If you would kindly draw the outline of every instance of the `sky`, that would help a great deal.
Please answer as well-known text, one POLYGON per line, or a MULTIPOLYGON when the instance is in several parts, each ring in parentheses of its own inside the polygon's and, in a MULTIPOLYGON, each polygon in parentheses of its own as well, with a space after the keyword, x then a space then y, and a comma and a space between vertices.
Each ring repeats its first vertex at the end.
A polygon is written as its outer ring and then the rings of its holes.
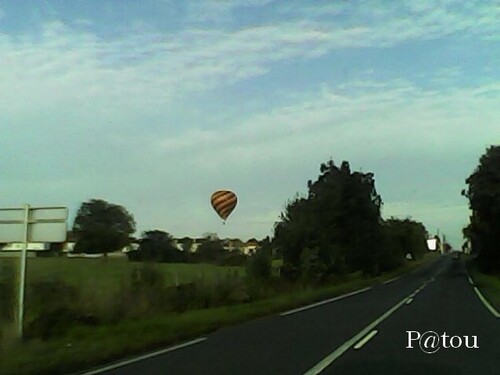
POLYGON ((455 248, 462 244, 461 228, 469 222, 468 202, 459 194, 488 146, 500 143, 500 4, 496 1, 285 1, 255 0, 213 1, 133 0, 25 0, 0 2, 0 207, 17 207, 27 202, 33 206, 65 206, 70 209, 69 227, 81 203, 96 198, 125 207, 135 218, 138 236, 143 230, 160 229, 178 237, 217 233, 219 237, 260 238, 272 234, 274 224, 290 199, 307 191, 307 180, 318 178, 320 164, 332 158, 337 165, 347 159, 352 169, 375 173, 376 189, 383 199, 383 217, 411 218, 423 222, 429 232, 444 234, 455 248), (210 205, 210 194, 219 189, 233 190, 238 196, 238 205, 224 226, 210 205))

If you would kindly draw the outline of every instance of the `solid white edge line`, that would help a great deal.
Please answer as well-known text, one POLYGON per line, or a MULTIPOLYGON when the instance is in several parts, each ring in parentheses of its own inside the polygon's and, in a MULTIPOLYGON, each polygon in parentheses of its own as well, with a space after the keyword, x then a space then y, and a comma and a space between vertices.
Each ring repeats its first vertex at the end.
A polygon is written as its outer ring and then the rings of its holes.
POLYGON ((188 346, 196 344, 208 339, 206 337, 202 337, 188 342, 171 347, 158 351, 150 353, 119 362, 108 365, 97 369, 82 373, 82 375, 90 375, 99 374, 103 372, 108 371, 131 364, 137 362, 160 355, 173 351, 184 348, 188 346))
POLYGON ((369 290, 372 288, 368 287, 358 290, 339 296, 312 304, 301 307, 287 311, 287 312, 282 313, 278 314, 281 316, 285 316, 289 315, 309 309, 313 308, 329 303, 349 297, 369 290))
POLYGON ((394 277, 394 278, 384 281, 383 284, 388 284, 395 281, 399 279, 401 277, 394 277))
MULTIPOLYGON (((339 347, 333 352, 324 358, 314 366, 303 375, 316 375, 320 373, 339 357, 347 351, 353 345, 360 340, 372 330, 391 315, 404 304, 405 304, 408 298, 409 297, 405 297, 398 303, 385 313, 367 326, 361 331, 343 344, 339 347)), ((425 283, 422 287, 426 287, 425 283)))
POLYGON ((361 348, 378 333, 378 330, 372 330, 369 334, 365 336, 362 340, 357 343, 354 347, 355 350, 359 350, 361 348))
POLYGON ((470 285, 474 286, 474 283, 470 276, 468 274, 467 279, 468 277, 468 281, 470 285))
POLYGON ((413 301, 413 298, 411 297, 409 297, 406 302, 407 306, 408 305, 413 301))
POLYGON ((482 294, 477 287, 474 286, 473 288, 476 293, 481 301, 486 307, 496 318, 500 318, 500 314, 487 300, 482 294))

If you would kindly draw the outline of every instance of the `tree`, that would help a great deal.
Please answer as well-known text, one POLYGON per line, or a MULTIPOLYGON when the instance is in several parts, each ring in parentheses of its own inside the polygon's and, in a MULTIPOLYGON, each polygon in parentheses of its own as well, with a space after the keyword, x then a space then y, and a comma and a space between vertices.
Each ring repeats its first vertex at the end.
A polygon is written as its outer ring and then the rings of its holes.
POLYGON ((186 255, 175 247, 173 242, 173 238, 169 233, 158 230, 151 230, 143 233, 138 250, 140 260, 160 262, 186 262, 186 255))
POLYGON ((402 220, 391 218, 383 222, 384 234, 384 245, 381 254, 380 263, 381 271, 390 271, 400 266, 404 263, 407 253, 411 254, 413 260, 419 259, 428 251, 426 242, 428 235, 426 228, 422 223, 413 221, 409 219, 402 220))
POLYGON ((462 194, 469 199, 469 206, 472 212, 470 219, 470 223, 463 232, 471 242, 473 252, 477 253, 477 258, 478 264, 483 271, 488 272, 496 272, 500 271, 500 249, 498 245, 500 242, 500 146, 491 146, 486 151, 486 153, 481 156, 479 164, 474 171, 466 180, 468 186, 467 190, 462 191, 462 194))
POLYGON ((381 245, 382 234, 380 212, 382 201, 376 191, 373 173, 351 172, 349 163, 345 161, 338 168, 331 160, 320 166, 320 175, 316 182, 308 181, 308 193, 306 197, 297 196, 289 202, 281 216, 280 222, 276 223, 273 243, 283 255, 283 273, 286 277, 297 278, 306 268, 309 278, 314 270, 320 270, 326 275, 338 272, 361 270, 366 273, 379 273, 378 261, 381 245), (306 260, 312 265, 303 268, 302 264, 306 260), (303 256, 305 249, 310 252, 303 256))
POLYGON ((196 259, 202 262, 212 263, 216 263, 223 258, 226 253, 228 253, 224 249, 221 240, 215 239, 211 240, 211 239, 206 238, 204 242, 199 246, 196 252, 196 259))
POLYGON ((109 203, 103 200, 94 200, 82 203, 77 215, 73 227, 73 232, 76 238, 75 252, 88 253, 107 253, 119 250, 130 243, 130 235, 135 232, 135 222, 132 215, 127 212, 126 209, 121 206, 109 203))

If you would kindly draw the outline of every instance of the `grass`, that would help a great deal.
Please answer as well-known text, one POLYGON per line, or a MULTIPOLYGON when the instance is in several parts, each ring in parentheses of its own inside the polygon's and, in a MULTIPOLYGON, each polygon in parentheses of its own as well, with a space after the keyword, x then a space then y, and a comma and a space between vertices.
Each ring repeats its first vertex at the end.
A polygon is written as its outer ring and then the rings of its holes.
MULTIPOLYGON (((122 285, 130 283, 130 275, 133 270, 142 267, 141 263, 130 262, 125 258, 92 259, 56 257, 45 258, 29 258, 27 265, 27 285, 46 280, 57 280, 67 285, 76 287, 85 294, 93 295, 98 294, 104 299, 116 292, 122 285)), ((245 267, 229 266, 220 266, 209 264, 163 263, 153 265, 155 269, 160 270, 163 275, 166 286, 189 283, 201 279, 210 282, 235 273, 241 276, 245 276, 245 267)), ((19 259, 11 258, 0 258, 0 264, 11 268, 17 273, 19 259)))
MULTIPOLYGON (((75 326, 63 336, 45 341, 33 340, 12 345, 0 354, 0 374, 33 374, 42 375, 47 374, 56 375, 80 370, 129 356, 149 351, 208 333, 225 326, 283 311, 379 283, 402 274, 431 261, 437 257, 431 253, 422 260, 408 263, 400 269, 376 278, 365 278, 358 273, 349 275, 334 285, 325 286, 320 288, 308 287, 251 303, 207 309, 190 311, 180 314, 172 313, 153 316, 143 319, 123 320, 116 323, 95 327, 75 326)), ((38 265, 43 266, 41 261, 38 265)))
POLYGON ((472 259, 468 261, 468 269, 476 285, 484 296, 493 307, 500 313, 500 274, 485 274, 479 271, 476 265, 472 259))
MULTIPOLYGON (((130 286, 132 270, 143 268, 143 263, 129 262, 127 258, 92 259, 57 257, 48 257, 46 258, 28 258, 27 269, 27 293, 30 294, 30 287, 42 281, 56 282, 60 284, 75 288, 81 300, 86 302, 84 307, 93 306, 99 311, 112 308, 111 304, 116 302, 116 295, 120 292, 120 288, 130 286)), ((190 283, 201 279, 208 284, 213 283, 230 275, 245 276, 245 267, 229 266, 220 266, 209 264, 165 263, 156 263, 151 265, 163 275, 164 287, 172 286, 177 283, 182 284, 190 283)), ((13 271, 16 281, 10 284, 8 288, 14 288, 13 293, 17 293, 17 280, 19 264, 19 258, 0 258, 0 270, 4 270, 8 268, 13 271)), ((39 312, 37 307, 29 306, 29 300, 26 312, 26 322, 30 322, 38 316, 39 312)), ((8 324, 0 319, 0 330, 8 324)), ((0 283, 1 285, 3 276, 0 271, 0 283)), ((0 304, 2 300, 2 291, 0 291, 0 304)))

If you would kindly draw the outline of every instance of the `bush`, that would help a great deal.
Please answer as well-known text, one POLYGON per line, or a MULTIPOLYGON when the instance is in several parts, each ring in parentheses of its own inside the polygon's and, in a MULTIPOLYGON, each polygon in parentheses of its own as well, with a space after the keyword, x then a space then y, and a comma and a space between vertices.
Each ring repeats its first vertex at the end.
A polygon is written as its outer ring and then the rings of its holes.
POLYGON ((113 313, 113 319, 119 319, 125 317, 137 317, 149 313, 163 311, 168 308, 169 300, 168 292, 166 292, 164 274, 152 263, 146 262, 132 270, 130 276, 130 284, 123 284, 121 289, 117 294, 117 305, 113 313))
POLYGON ((139 262, 143 260, 141 254, 141 252, 137 250, 133 250, 126 253, 128 260, 132 262, 139 262))
POLYGON ((249 278, 260 280, 266 280, 270 278, 272 273, 272 258, 270 252, 265 250, 259 249, 254 256, 249 257, 247 264, 246 271, 249 278))
POLYGON ((0 323, 4 321, 12 321, 14 314, 14 308, 16 301, 16 284, 15 282, 16 278, 16 274, 15 269, 8 264, 0 263, 0 323))
POLYGON ((38 337, 44 339, 64 334, 74 322, 83 322, 93 320, 89 317, 86 317, 79 312, 80 302, 80 296, 76 287, 66 285, 62 280, 56 278, 47 280, 29 283, 26 290, 26 315, 27 317, 26 338, 33 338, 38 337))
POLYGON ((100 323, 100 320, 95 316, 80 314, 75 308, 67 307, 59 307, 61 308, 49 309, 44 309, 33 321, 28 324, 25 337, 28 338, 40 338, 43 340, 47 340, 53 337, 60 336, 64 334, 73 326, 77 324, 88 325, 96 325, 100 323))
POLYGON ((305 248, 301 255, 301 274, 303 281, 308 282, 318 282, 322 280, 326 275, 327 269, 326 265, 320 260, 319 255, 319 249, 317 248, 309 249, 311 248, 305 248))
POLYGON ((247 262, 248 256, 243 253, 240 251, 231 251, 226 254, 220 258, 218 264, 222 266, 245 266, 247 262))

